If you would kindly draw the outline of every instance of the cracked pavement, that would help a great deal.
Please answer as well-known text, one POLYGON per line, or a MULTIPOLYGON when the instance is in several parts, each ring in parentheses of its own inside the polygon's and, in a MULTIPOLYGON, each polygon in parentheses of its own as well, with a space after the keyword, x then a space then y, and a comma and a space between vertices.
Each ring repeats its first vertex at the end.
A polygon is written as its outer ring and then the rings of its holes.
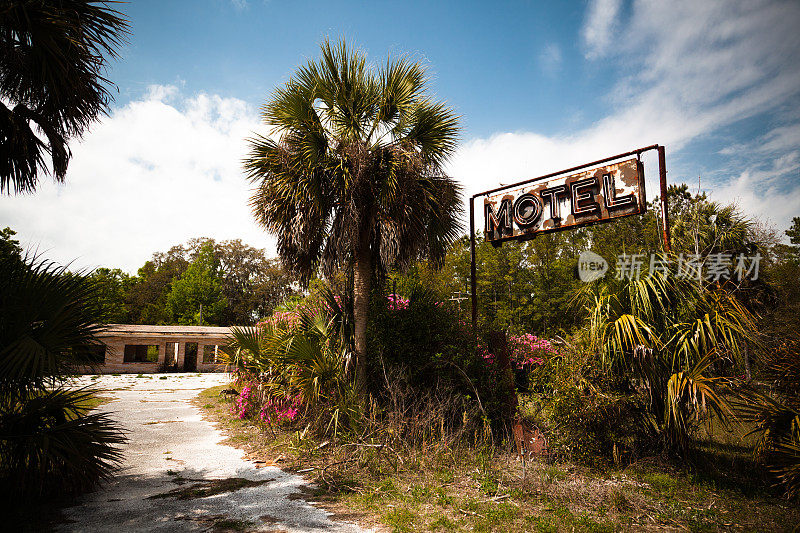
POLYGON ((109 413, 126 430, 129 441, 123 448, 123 464, 114 479, 101 485, 96 491, 82 496, 77 505, 63 510, 65 522, 56 527, 57 531, 86 532, 119 530, 128 532, 179 531, 218 531, 359 532, 364 530, 353 524, 332 521, 328 513, 304 499, 301 490, 309 484, 301 477, 285 472, 274 466, 259 467, 244 458, 244 452, 221 443, 224 437, 191 402, 203 389, 228 383, 228 375, 219 373, 182 374, 104 375, 99 377, 83 376, 76 380, 78 386, 90 384, 102 390, 99 395, 114 399, 98 408, 109 413))

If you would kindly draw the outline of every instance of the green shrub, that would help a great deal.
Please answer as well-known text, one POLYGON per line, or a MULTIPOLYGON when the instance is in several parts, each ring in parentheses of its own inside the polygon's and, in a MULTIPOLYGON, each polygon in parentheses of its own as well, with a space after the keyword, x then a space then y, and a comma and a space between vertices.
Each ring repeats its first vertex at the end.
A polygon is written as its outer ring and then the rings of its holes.
POLYGON ((379 287, 373 295, 368 332, 369 342, 368 374, 372 392, 385 403, 393 401, 390 396, 399 392, 397 387, 392 387, 390 381, 399 381, 406 396, 426 396, 428 391, 440 391, 438 402, 446 404, 453 410, 443 415, 451 426, 458 427, 463 423, 464 413, 475 411, 485 420, 478 425, 489 424, 496 433, 498 428, 504 428, 504 409, 507 399, 500 373, 482 339, 484 335, 476 336, 467 322, 449 302, 442 302, 433 291, 411 276, 402 279, 399 295, 382 293, 379 287), (451 400, 444 400, 445 395, 454 395, 451 400))

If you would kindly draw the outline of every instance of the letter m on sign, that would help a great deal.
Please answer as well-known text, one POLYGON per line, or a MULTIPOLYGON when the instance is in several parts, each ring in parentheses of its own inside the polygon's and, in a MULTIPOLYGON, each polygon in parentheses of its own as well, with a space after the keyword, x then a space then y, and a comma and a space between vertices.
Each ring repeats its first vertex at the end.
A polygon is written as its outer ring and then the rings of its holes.
POLYGON ((503 198, 500 202, 499 208, 495 211, 495 202, 486 201, 484 205, 485 236, 487 240, 492 240, 501 239, 512 234, 512 200, 509 198, 503 198))

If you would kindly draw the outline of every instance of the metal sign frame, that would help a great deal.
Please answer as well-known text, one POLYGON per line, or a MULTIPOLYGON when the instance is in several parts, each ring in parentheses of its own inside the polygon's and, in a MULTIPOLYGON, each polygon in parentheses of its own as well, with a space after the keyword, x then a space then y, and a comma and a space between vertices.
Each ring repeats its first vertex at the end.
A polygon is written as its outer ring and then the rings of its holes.
POLYGON ((646 213, 647 208, 643 166, 639 158, 632 158, 614 163, 525 185, 521 185, 484 197, 484 239, 496 246, 511 240, 529 240, 540 234, 565 230, 608 222, 614 219, 646 213))
MULTIPOLYGON (((664 248, 668 253, 671 249, 667 203, 667 191, 665 153, 664 145, 651 145, 639 149, 609 157, 549 174, 488 190, 472 195, 469 200, 470 221, 471 288, 472 320, 473 330, 477 329, 477 296, 475 238, 475 215, 474 206, 476 198, 512 189, 519 188, 525 185, 577 171, 590 167, 612 162, 634 156, 640 161, 642 152, 653 150, 658 150, 662 233, 664 248)), ((528 236, 513 236, 489 242, 501 245, 503 241, 534 238, 536 234, 528 236)), ((608 222, 616 219, 612 218, 593 222, 592 224, 608 222)), ((562 229, 568 229, 586 224, 568 226, 562 229)), ((643 174, 640 180, 644 181, 643 174)))

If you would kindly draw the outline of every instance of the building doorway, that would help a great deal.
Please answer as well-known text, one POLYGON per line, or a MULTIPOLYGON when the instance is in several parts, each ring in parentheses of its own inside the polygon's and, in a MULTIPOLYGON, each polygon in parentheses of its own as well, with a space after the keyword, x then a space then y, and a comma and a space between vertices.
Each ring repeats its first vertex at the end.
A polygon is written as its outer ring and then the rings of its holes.
POLYGON ((179 343, 175 342, 166 342, 166 346, 165 355, 163 366, 163 371, 170 372, 178 372, 178 349, 179 343))
POLYGON ((185 348, 184 365, 183 370, 187 372, 193 372, 197 370, 198 343, 186 343, 185 348))

